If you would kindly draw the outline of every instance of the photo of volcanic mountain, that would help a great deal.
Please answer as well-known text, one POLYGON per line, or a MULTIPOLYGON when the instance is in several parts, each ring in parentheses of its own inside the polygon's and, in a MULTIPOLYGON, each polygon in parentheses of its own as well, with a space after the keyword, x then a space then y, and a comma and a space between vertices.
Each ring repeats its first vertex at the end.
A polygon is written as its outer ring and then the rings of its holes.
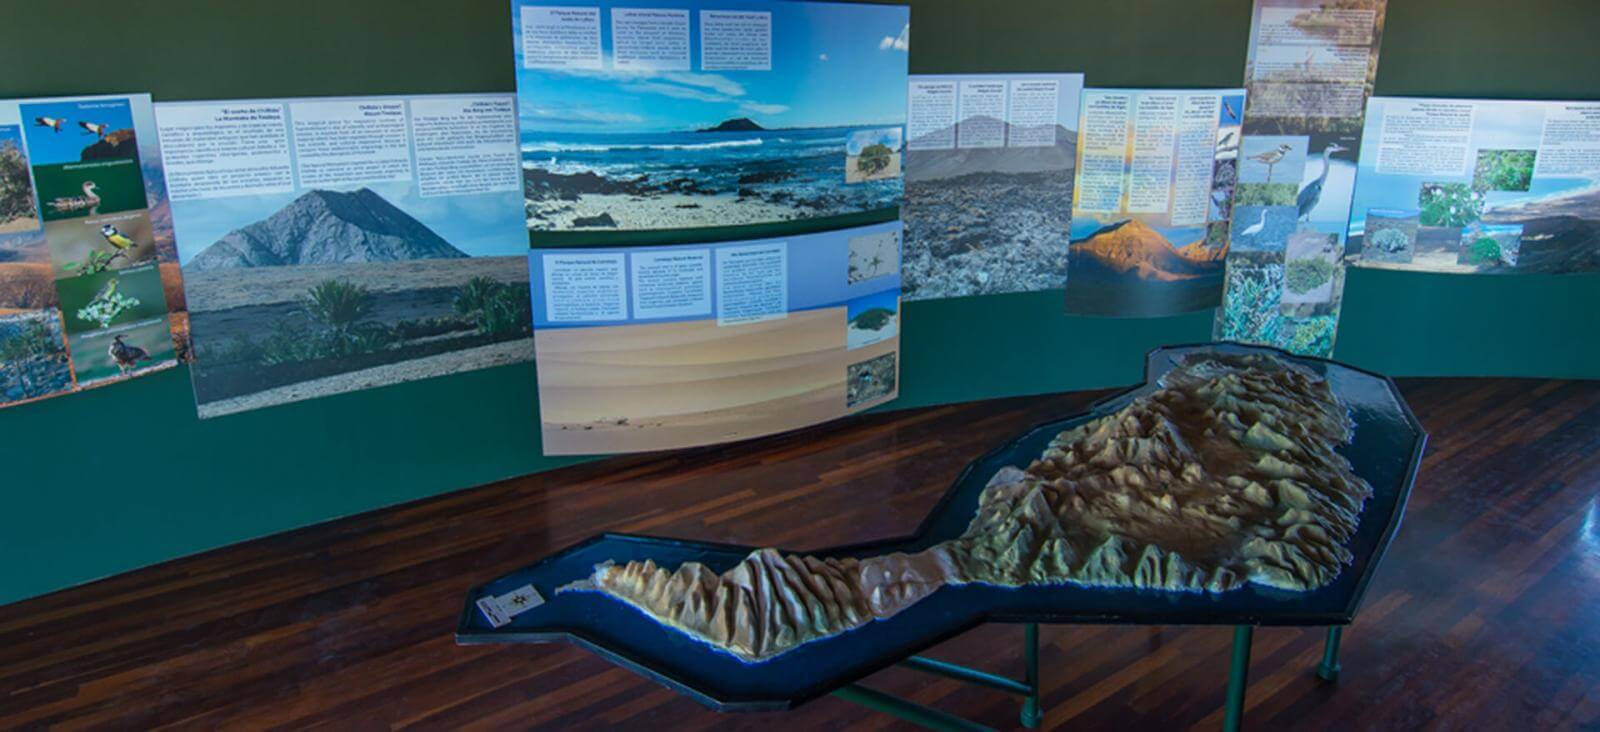
POLYGON ((350 191, 307 190, 262 218, 242 223, 185 258, 183 265, 196 361, 192 375, 202 418, 309 398, 531 359, 532 351, 526 261, 522 256, 472 256, 415 215, 370 187, 350 191))
POLYGON ((1104 226, 1083 238, 1072 240, 1069 250, 1073 277, 1066 293, 1069 311, 1077 314, 1134 317, 1152 317, 1213 307, 1220 299, 1226 247, 1207 246, 1204 228, 1184 227, 1164 232, 1135 218, 1104 226))

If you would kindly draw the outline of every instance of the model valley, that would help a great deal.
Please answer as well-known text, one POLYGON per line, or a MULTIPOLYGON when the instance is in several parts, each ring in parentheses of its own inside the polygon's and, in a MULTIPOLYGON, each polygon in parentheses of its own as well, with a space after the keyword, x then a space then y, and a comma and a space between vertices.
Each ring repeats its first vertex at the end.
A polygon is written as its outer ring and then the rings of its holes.
POLYGON ((1349 441, 1354 424, 1323 378, 1273 356, 1194 356, 1166 374, 1156 388, 1120 410, 1061 432, 1027 468, 1005 467, 990 480, 964 534, 920 552, 861 558, 820 558, 760 549, 722 575, 694 562, 670 569, 649 561, 602 565, 562 591, 596 591, 635 606, 655 619, 749 662, 763 661, 805 644, 894 615, 946 586, 976 583, 1010 587, 1059 584, 1223 593, 1251 583, 1291 591, 1309 591, 1332 582, 1352 557, 1346 545, 1355 533, 1363 504, 1373 491, 1335 450, 1349 441))

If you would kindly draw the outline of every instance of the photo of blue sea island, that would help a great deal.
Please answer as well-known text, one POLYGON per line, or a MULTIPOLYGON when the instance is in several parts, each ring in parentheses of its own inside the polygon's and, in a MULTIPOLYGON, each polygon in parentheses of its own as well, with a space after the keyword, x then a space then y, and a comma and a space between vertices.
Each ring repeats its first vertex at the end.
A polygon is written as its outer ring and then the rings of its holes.
MULTIPOLYGON (((904 126, 907 81, 908 9, 902 6, 799 2, 760 3, 737 0, 670 2, 629 0, 614 7, 686 10, 689 29, 688 70, 619 69, 614 57, 612 3, 600 3, 601 58, 599 68, 525 68, 521 42, 517 47, 519 120, 528 229, 535 231, 587 231, 692 229, 829 217, 898 208, 904 190, 901 177, 846 182, 847 140, 860 130, 904 126), (705 70, 702 65, 701 10, 770 12, 770 70, 705 70)), ((513 0, 520 16, 521 8, 561 4, 513 0)))

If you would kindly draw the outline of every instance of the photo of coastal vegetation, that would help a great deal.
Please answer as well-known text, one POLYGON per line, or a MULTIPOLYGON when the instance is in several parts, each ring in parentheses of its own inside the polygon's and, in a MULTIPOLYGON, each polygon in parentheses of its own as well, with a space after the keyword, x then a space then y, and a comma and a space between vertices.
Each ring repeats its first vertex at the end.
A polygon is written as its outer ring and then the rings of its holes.
POLYGON ((1366 261, 1379 262, 1410 263, 1415 256, 1420 228, 1420 210, 1368 209, 1366 216, 1366 235, 1362 241, 1361 258, 1366 261))
POLYGON ((851 300, 847 305, 847 348, 853 350, 865 347, 895 337, 899 335, 899 291, 887 290, 851 300))
POLYGON ((1044 79, 1057 83, 1057 124, 1043 137, 1035 127, 1018 127, 1015 134, 1007 120, 981 116, 956 121, 955 125, 927 132, 907 146, 903 216, 906 233, 902 271, 903 298, 908 301, 1057 289, 1067 286, 1071 214, 1070 204, 1076 163, 1077 123, 1082 74, 920 76, 919 80, 934 81, 1044 79), (964 124, 999 130, 1004 139, 1053 139, 1054 145, 959 148, 959 128, 964 124), (929 143, 934 140, 948 141, 948 147, 929 143))
POLYGON ((1461 236, 1458 263, 1482 270, 1504 267, 1513 267, 1517 265, 1523 228, 1521 224, 1490 224, 1476 223, 1465 228, 1461 236))
POLYGON ((1329 304, 1334 301, 1342 269, 1340 263, 1343 252, 1336 234, 1308 231, 1300 231, 1289 236, 1286 254, 1282 301, 1287 312, 1295 312, 1297 308, 1329 304))
POLYGON ((411 380, 525 361, 532 358, 530 299, 524 239, 514 193, 420 198, 410 182, 342 190, 311 189, 295 193, 174 203, 195 362, 191 370, 200 415, 204 418, 411 380))
POLYGON ((1443 273, 1496 275, 1600 272, 1600 174, 1567 162, 1545 148, 1547 123, 1565 115, 1571 124, 1600 135, 1600 125, 1592 121, 1600 114, 1600 102, 1397 99, 1374 97, 1366 124, 1367 136, 1380 135, 1390 105, 1410 105, 1430 101, 1472 105, 1474 123, 1468 145, 1467 169, 1435 170, 1428 174, 1400 174, 1380 168, 1376 150, 1362 155, 1349 234, 1351 251, 1360 251, 1357 266, 1443 273))
POLYGON ((902 150, 902 138, 901 129, 897 127, 875 130, 863 130, 850 133, 845 144, 845 162, 844 166, 846 183, 854 184, 864 182, 899 178, 902 174, 901 158, 902 150))
POLYGON ((15 125, 0 125, 0 235, 37 230, 40 224, 36 199, 34 195, 29 163, 23 147, 20 128, 15 125))
POLYGON ((0 316, 0 405, 7 406, 70 391, 73 386, 71 365, 57 312, 52 310, 18 312, 0 316))
POLYGON ((1536 161, 1536 150, 1480 150, 1477 155, 1473 179, 1473 189, 1481 191, 1502 191, 1525 192, 1530 189, 1536 161))
MULTIPOLYGON (((896 152, 867 148, 847 166, 847 140, 862 130, 901 129, 905 114, 909 12, 905 6, 837 3, 719 3, 716 9, 747 7, 770 15, 770 68, 722 70, 700 68, 699 54, 692 54, 688 69, 617 68, 611 36, 604 35, 600 68, 525 68, 522 44, 515 47, 526 226, 537 244, 555 233, 695 229, 819 219, 871 213, 889 215, 900 206, 903 191, 896 152)), ((694 0, 630 2, 598 2, 602 18, 615 7, 700 8, 694 0)), ((699 25, 692 24, 693 43, 698 46, 699 25)), ((523 0, 518 7, 548 4, 523 0)))

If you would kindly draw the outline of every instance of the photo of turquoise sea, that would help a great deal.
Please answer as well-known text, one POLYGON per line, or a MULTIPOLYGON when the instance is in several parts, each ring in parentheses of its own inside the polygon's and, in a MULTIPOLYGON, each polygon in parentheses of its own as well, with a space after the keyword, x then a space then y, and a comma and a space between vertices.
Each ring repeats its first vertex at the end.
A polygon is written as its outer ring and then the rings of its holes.
MULTIPOLYGON (((847 140, 866 129, 904 128, 907 83, 908 11, 904 6, 810 2, 754 3, 738 0, 600 3, 598 60, 566 67, 527 68, 522 42, 517 45, 518 110, 527 225, 535 245, 560 245, 563 234, 630 231, 699 231, 793 222, 823 222, 880 213, 892 219, 904 193, 901 177, 846 182, 847 140), (672 70, 617 63, 613 10, 677 10, 688 31, 687 59, 668 65, 672 70), (702 53, 702 11, 744 11, 770 14, 770 67, 706 70, 702 53)), ((517 19, 525 8, 555 7, 556 3, 513 0, 517 19)))

